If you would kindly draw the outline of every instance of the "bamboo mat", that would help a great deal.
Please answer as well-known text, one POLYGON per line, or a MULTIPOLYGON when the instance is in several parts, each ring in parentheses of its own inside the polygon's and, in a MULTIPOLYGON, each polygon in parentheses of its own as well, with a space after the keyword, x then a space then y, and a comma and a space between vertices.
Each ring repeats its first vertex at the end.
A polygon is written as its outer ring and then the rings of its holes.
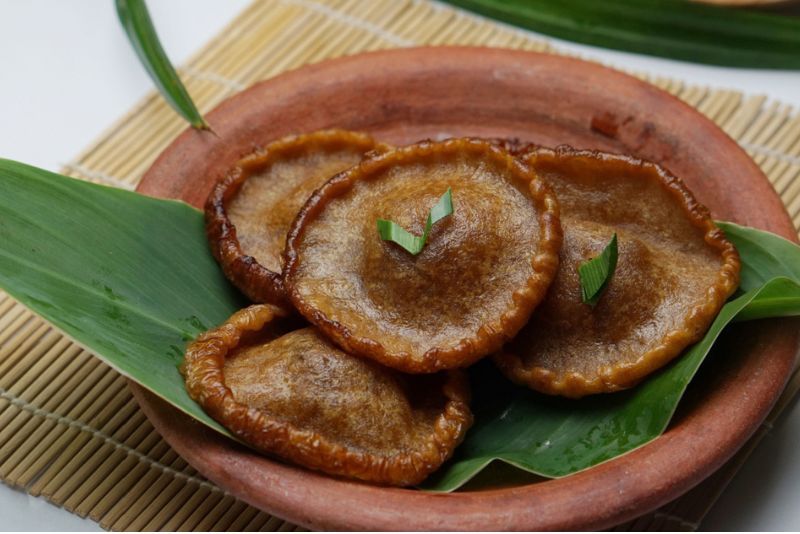
MULTIPOLYGON (((0 480, 40 496, 77 514, 90 517, 109 530, 295 530, 295 526, 259 511, 230 496, 201 477, 170 449, 154 430, 131 397, 122 377, 68 340, 6 295, 0 292, 0 480)), ((555 52, 550 45, 521 31, 424 0, 257 0, 179 70, 200 109, 207 112, 224 99, 259 80, 308 63, 369 50, 422 45, 471 44, 555 52)), ((791 107, 756 96, 690 85, 680 81, 634 73, 694 105, 734 137, 764 170, 785 202, 797 228, 800 223, 800 117, 791 107)), ((62 170, 73 176, 131 190, 162 149, 186 127, 183 123, 154 92, 114 125, 91 147, 62 170)), ((690 494, 619 529, 693 530, 738 468, 800 386, 800 377, 796 376, 767 424, 735 459, 690 494)))

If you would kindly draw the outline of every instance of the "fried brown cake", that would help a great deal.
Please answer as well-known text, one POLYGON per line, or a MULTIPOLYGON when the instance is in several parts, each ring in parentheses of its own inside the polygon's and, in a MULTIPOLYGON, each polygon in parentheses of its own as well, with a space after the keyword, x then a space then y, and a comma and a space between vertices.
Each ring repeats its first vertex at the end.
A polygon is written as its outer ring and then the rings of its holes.
POLYGON ((451 371, 421 376, 404 375, 370 361, 351 356, 335 347, 311 326, 280 335, 268 328, 276 318, 286 314, 281 309, 270 305, 254 305, 238 312, 220 327, 203 334, 187 348, 183 369, 188 392, 209 414, 238 437, 255 448, 306 467, 335 475, 389 485, 407 486, 419 483, 450 457, 472 423, 469 407, 469 387, 464 371, 451 371))
POLYGON ((310 198, 295 221, 286 242, 284 283, 297 310, 349 353, 359 354, 408 373, 424 373, 465 366, 496 350, 517 333, 541 299, 555 274, 561 238, 556 200, 541 180, 525 165, 488 140, 454 139, 441 142, 423 142, 370 157, 328 182, 310 198), (382 241, 376 229, 377 218, 394 221, 410 232, 421 235, 430 209, 450 186, 455 213, 436 223, 422 252, 414 256, 391 241, 382 241))
POLYGON ((263 150, 240 161, 213 189, 206 203, 206 231, 212 252, 228 278, 252 301, 278 304, 287 302, 280 275, 282 265, 281 254, 284 247, 286 234, 296 214, 312 192, 333 175, 358 163, 366 152, 384 147, 365 134, 339 130, 326 130, 301 135, 285 137, 270 144, 263 150))
POLYGON ((683 183, 659 166, 633 158, 561 147, 555 151, 539 148, 525 159, 553 187, 559 200, 564 237, 559 270, 544 302, 539 306, 528 324, 495 360, 502 371, 514 381, 545 393, 573 397, 628 388, 671 360, 703 336, 724 303, 738 285, 739 261, 737 251, 713 222, 707 209, 697 202, 683 183), (619 255, 616 271, 595 308, 582 303, 578 266, 601 252, 615 231, 618 236, 619 255))

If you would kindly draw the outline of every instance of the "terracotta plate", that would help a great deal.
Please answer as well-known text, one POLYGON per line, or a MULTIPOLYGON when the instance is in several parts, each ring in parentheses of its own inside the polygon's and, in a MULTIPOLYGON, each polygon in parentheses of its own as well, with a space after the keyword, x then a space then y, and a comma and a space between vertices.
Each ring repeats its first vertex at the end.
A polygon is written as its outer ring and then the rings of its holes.
MULTIPOLYGON (((333 127, 368 131, 382 141, 398 145, 428 138, 470 135, 516 137, 547 145, 567 143, 577 147, 629 153, 659 162, 684 179, 716 217, 758 227, 795 239, 795 232, 781 202, 760 170, 730 138, 696 111, 661 90, 623 74, 575 59, 508 50, 472 48, 431 48, 387 51, 355 56, 317 64, 265 81, 230 99, 206 116, 220 137, 188 130, 169 146, 145 176, 138 190, 153 196, 179 198, 201 207, 211 186, 227 167, 257 147, 286 134, 333 127)), ((346 529, 522 529, 527 530, 603 528, 633 518, 676 498, 713 472, 743 444, 767 414, 786 382, 800 341, 797 324, 786 320, 735 325, 728 335, 725 358, 717 358, 705 365, 669 430, 657 440, 621 458, 565 478, 512 487, 434 495, 413 490, 387 489, 336 479, 264 458, 213 433, 134 385, 134 393, 153 424, 178 453, 203 474, 233 494, 270 513, 311 528, 346 529)))

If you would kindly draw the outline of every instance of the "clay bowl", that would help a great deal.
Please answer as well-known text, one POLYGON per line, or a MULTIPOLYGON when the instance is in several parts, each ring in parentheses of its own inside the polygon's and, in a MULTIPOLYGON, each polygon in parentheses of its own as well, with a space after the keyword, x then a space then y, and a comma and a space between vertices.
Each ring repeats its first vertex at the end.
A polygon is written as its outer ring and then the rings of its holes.
MULTIPOLYGON (((187 130, 168 147, 145 176, 138 190, 149 195, 182 199, 200 208, 213 183, 240 157, 282 135, 331 127, 370 131, 381 140, 400 145, 424 138, 468 135, 517 137, 550 146, 567 143, 577 147, 628 153, 661 163, 683 179, 717 217, 757 227, 795 239, 795 232, 782 204, 759 168, 731 139, 698 112, 663 91, 624 74, 575 59, 517 51, 476 48, 420 48, 378 52, 339 59, 306 67, 260 83, 223 103, 207 117, 218 135, 187 130)), ((181 456, 212 481, 256 507, 307 527, 328 529, 571 530, 606 528, 648 512, 681 495, 716 470, 747 440, 767 414, 783 388, 792 367, 800 339, 796 323, 769 321, 734 326, 725 346, 725 357, 711 362, 681 406, 680 413, 665 435, 625 456, 568 477, 510 487, 441 494, 378 487, 332 478, 260 456, 214 433, 132 384, 133 391, 152 423, 181 456)))

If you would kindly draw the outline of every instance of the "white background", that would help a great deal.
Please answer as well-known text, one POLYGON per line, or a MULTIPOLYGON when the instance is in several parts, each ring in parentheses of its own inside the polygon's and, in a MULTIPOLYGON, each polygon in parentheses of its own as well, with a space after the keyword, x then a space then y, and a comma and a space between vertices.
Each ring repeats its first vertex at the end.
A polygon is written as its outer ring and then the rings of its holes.
MULTIPOLYGON (((118 23, 111 0, 0 0, 0 156, 55 170, 72 159, 151 89, 151 83, 134 55, 118 23)), ((701 526, 710 530, 800 530, 800 409, 794 404, 746 465, 701 526)), ((708 67, 598 49, 549 39, 561 46, 614 65, 683 79, 690 82, 765 94, 800 107, 800 72, 764 71, 708 67)), ((150 0, 150 10, 165 48, 175 63, 183 62, 249 3, 245 0, 150 0)), ((0 484, 0 530, 99 530, 98 526, 37 499, 0 484)))

